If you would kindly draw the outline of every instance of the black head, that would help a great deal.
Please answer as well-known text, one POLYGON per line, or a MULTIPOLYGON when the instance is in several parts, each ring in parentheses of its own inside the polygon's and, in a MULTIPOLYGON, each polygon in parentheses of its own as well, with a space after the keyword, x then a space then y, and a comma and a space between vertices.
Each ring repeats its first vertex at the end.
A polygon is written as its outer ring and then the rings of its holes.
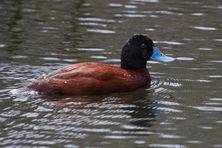
POLYGON ((121 68, 128 69, 138 69, 145 68, 146 66, 147 61, 151 59, 150 58, 153 52, 153 48, 154 44, 152 40, 146 36, 141 34, 139 35, 135 35, 131 38, 129 39, 127 43, 123 46, 121 56, 121 68))

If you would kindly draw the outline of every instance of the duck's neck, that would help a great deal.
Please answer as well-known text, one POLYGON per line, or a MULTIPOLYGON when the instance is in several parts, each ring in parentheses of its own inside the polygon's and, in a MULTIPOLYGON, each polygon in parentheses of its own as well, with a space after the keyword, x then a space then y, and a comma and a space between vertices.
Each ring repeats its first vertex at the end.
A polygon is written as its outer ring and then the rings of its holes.
POLYGON ((126 69, 133 70, 142 69, 146 69, 146 61, 144 60, 132 59, 134 58, 127 56, 129 55, 122 55, 121 58, 121 68, 126 69))

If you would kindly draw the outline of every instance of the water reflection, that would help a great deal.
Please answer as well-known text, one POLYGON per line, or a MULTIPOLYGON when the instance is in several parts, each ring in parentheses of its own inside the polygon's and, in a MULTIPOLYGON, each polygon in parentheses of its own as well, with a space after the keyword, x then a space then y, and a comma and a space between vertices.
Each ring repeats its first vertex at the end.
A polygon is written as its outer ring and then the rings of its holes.
POLYGON ((7 23, 9 35, 10 35, 9 38, 10 43, 8 43, 8 46, 7 51, 11 53, 17 54, 14 52, 17 50, 21 50, 20 43, 21 45, 24 40, 24 32, 23 27, 24 27, 21 20, 23 19, 22 12, 22 1, 16 0, 15 1, 9 2, 13 7, 12 11, 12 15, 9 19, 7 23))
POLYGON ((50 96, 46 96, 49 101, 55 100, 55 104, 60 107, 74 110, 79 109, 87 110, 90 112, 94 112, 95 109, 108 109, 106 113, 113 113, 109 115, 102 115, 102 117, 107 118, 107 117, 114 118, 125 118, 125 115, 114 115, 121 113, 119 114, 125 113, 128 117, 130 114, 130 123, 134 125, 139 128, 144 127, 150 127, 152 124, 149 122, 155 121, 155 114, 156 104, 155 102, 151 100, 151 96, 148 96, 149 94, 147 90, 143 88, 142 88, 134 92, 128 93, 113 94, 113 95, 109 97, 105 96, 97 96, 75 97, 70 97, 66 98, 64 95, 64 98, 54 96, 48 97, 50 96))
POLYGON ((213 31, 218 29, 213 27, 209 27, 197 26, 193 26, 192 28, 200 30, 213 31))
POLYGON ((9 0, 0 2, 0 47, 1 51, 0 58, 0 99, 0 120, 1 126, 0 145, 8 147, 22 147, 26 146, 49 147, 59 146, 64 147, 111 147, 115 146, 126 147, 221 147, 221 141, 221 76, 221 21, 221 1, 178 1, 140 0, 101 1, 79 0, 62 1, 58 0, 44 1, 27 1, 9 0), (102 96, 84 97, 67 97, 61 98, 42 96, 35 93, 29 94, 25 93, 24 87, 28 80, 38 77, 69 64, 85 61, 96 61, 119 65, 120 49, 127 39, 135 33, 145 33, 155 40, 155 44, 161 48, 163 52, 177 58, 176 62, 164 63, 149 61, 148 66, 152 79, 151 88, 143 88, 133 92, 121 94, 110 94, 102 96))
MULTIPOLYGON (((133 111, 129 113, 131 116, 130 123, 138 127, 148 127, 152 126, 153 122, 154 120, 155 122, 156 112, 156 102, 153 101, 149 95, 148 91, 145 90, 145 89, 141 89, 137 91, 131 96, 132 103, 135 107, 133 111), (138 98, 138 100, 134 99, 137 98, 138 98)), ((134 130, 140 130, 136 128, 135 128, 134 130)), ((131 130, 133 130, 132 128, 131 130)))

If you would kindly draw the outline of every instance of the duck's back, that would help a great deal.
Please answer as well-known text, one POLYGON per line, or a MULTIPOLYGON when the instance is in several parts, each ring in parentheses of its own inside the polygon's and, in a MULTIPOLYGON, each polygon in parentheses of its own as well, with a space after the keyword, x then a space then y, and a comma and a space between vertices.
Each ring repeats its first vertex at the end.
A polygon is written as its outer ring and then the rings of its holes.
POLYGON ((32 82, 28 87, 29 89, 38 91, 43 93, 50 94, 82 95, 97 94, 101 94, 114 92, 118 92, 129 91, 145 85, 150 83, 150 78, 147 69, 133 70, 128 70, 107 64, 97 63, 91 62, 82 63, 74 64, 58 70, 48 75, 41 79, 32 82))

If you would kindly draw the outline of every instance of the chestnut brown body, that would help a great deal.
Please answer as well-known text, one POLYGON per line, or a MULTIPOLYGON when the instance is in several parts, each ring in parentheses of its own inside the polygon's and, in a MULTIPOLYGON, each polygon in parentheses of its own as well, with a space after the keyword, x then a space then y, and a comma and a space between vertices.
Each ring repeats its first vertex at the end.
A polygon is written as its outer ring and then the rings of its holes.
POLYGON ((114 66, 108 64, 89 62, 81 63, 71 65, 56 71, 44 77, 44 78, 33 81, 32 83, 28 85, 28 89, 37 91, 46 94, 53 94, 76 95, 84 95, 103 94, 115 92, 124 92, 133 90, 146 85, 150 84, 150 76, 148 70, 145 68, 133 70, 124 69, 120 67, 114 66))

